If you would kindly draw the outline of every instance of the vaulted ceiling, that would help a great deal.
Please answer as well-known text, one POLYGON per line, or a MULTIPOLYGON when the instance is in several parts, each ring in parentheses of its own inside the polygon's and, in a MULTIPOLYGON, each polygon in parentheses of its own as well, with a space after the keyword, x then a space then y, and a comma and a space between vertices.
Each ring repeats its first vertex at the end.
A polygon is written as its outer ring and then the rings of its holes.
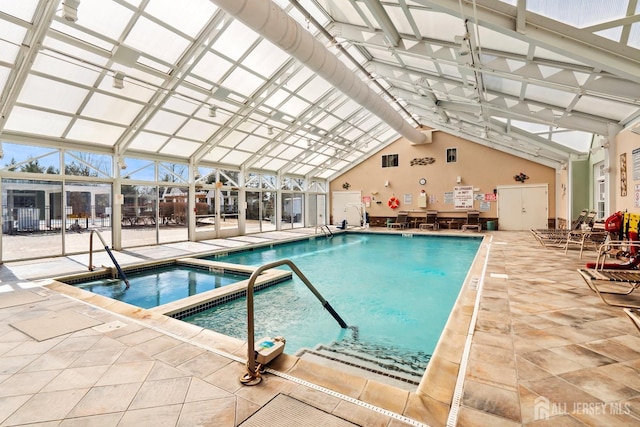
POLYGON ((640 5, 637 0, 504 0, 302 0, 188 0, 24 0, 0 2, 0 140, 109 152, 122 156, 170 158, 201 164, 330 179, 402 136, 414 143, 426 142, 421 127, 440 130, 553 167, 587 156, 593 144, 602 144, 619 132, 636 128, 640 120, 640 5))

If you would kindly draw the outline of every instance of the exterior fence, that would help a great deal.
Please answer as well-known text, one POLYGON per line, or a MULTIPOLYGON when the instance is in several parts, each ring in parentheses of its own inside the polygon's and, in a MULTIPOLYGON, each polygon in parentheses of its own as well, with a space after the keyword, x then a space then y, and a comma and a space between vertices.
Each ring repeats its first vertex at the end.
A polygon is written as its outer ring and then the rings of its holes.
POLYGON ((104 207, 100 207, 92 206, 88 207, 89 211, 85 213, 73 213, 73 207, 66 207, 64 211, 64 221, 61 217, 59 209, 51 206, 46 206, 42 208, 23 207, 15 208, 2 207, 2 233, 12 235, 27 232, 52 232, 61 231, 64 222, 66 230, 77 231, 90 228, 102 228, 111 226, 111 216, 105 213, 96 215, 91 213, 101 209, 104 211, 104 207))

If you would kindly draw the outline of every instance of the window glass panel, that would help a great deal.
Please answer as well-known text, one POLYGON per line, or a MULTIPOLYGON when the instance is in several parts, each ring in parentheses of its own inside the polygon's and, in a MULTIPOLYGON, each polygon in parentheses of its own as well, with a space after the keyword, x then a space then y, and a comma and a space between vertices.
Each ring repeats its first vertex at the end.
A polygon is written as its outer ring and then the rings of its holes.
POLYGON ((196 183, 203 184, 211 184, 215 182, 216 170, 215 168, 206 167, 202 166, 197 167, 196 179, 196 183))
POLYGON ((158 180, 166 182, 188 182, 188 165, 184 164, 173 163, 167 162, 160 162, 158 170, 158 180))
POLYGON ((173 0, 155 0, 146 5, 145 12, 149 13, 158 18, 162 21, 188 35, 195 38, 207 21, 216 12, 217 7, 208 0, 190 0, 187 8, 180 2, 173 0))
POLYGON ((258 37, 256 33, 237 20, 234 20, 223 32, 213 46, 215 50, 232 59, 238 60, 255 41, 258 37))
POLYGON ((260 184, 260 175, 256 173, 249 173, 245 185, 246 188, 259 188, 260 184))
POLYGON ((65 151, 65 174, 78 176, 111 177, 112 165, 112 156, 103 154, 74 151, 65 151))
POLYGON ((153 186, 137 185, 122 185, 121 189, 124 199, 121 209, 122 219, 122 243, 123 247, 130 247, 143 245, 156 244, 158 240, 156 224, 158 224, 157 209, 157 187, 153 186))
POLYGON ((126 157, 124 160, 125 169, 121 170, 121 176, 125 179, 148 181, 155 181, 155 162, 151 160, 126 157))
POLYGON ((278 178, 274 175, 262 175, 261 184, 261 188, 266 189, 275 189, 277 188, 276 183, 278 178))
POLYGON ((239 177, 239 173, 238 171, 228 170, 220 170, 220 182, 221 182, 226 186, 236 187, 240 185, 238 185, 239 177))
MULTIPOLYGON (((2 179, 2 260, 7 261, 29 258, 48 257, 62 254, 61 224, 62 206, 62 188, 61 183, 47 181, 2 179)), ((86 237, 84 237, 86 251, 86 237)))
POLYGON ((55 149, 26 145, 3 142, 2 147, 4 155, 4 167, 1 169, 16 172, 40 173, 45 174, 60 174, 60 159, 59 150, 55 149))

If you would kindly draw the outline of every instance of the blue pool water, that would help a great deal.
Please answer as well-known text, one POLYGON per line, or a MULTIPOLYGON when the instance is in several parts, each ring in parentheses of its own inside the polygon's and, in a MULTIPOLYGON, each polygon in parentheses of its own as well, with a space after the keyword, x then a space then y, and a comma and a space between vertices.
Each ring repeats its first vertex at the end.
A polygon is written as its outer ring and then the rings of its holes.
POLYGON ((119 280, 103 279, 81 283, 76 286, 91 292, 105 296, 143 308, 151 308, 207 291, 248 279, 248 276, 239 274, 208 272, 184 266, 172 266, 153 269, 132 274, 128 273, 127 277, 131 285, 129 289, 125 289, 123 282, 119 280))
MULTIPOLYGON (((214 260, 256 266, 282 259, 292 260, 348 325, 357 326, 359 343, 366 343, 368 348, 392 348, 404 353, 432 353, 481 242, 480 238, 359 234, 340 234, 330 239, 323 238, 231 254, 214 260)), ((292 355, 301 349, 353 338, 351 330, 343 330, 296 275, 293 279, 257 292, 255 296, 255 338, 282 335, 287 339, 285 351, 292 355)), ((191 323, 242 339, 246 339, 246 299, 242 298, 184 319, 191 323)))

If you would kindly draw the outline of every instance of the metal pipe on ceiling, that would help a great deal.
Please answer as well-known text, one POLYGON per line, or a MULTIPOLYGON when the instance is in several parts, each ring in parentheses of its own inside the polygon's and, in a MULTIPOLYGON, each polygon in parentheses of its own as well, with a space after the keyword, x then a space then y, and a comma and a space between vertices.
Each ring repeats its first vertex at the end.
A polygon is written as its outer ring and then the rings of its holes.
POLYGON ((360 105, 378 117, 403 136, 413 143, 420 144, 428 141, 424 134, 413 127, 383 99, 350 70, 318 40, 282 9, 270 0, 210 0, 216 5, 295 58, 360 105))

